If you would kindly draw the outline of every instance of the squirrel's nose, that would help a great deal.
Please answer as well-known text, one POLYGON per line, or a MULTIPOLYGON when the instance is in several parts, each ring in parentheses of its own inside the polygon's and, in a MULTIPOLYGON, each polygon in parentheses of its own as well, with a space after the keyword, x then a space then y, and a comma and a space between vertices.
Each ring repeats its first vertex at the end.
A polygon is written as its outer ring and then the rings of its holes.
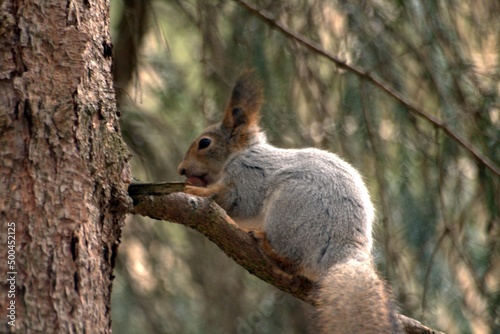
POLYGON ((184 176, 186 173, 186 169, 182 167, 184 166, 180 165, 178 168, 178 173, 182 176, 184 176))

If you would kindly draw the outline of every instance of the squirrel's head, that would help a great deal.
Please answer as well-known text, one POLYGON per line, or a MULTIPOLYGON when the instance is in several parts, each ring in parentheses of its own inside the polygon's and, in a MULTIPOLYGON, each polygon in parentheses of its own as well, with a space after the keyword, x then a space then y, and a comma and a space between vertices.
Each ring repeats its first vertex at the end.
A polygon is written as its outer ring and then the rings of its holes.
POLYGON ((260 111, 263 101, 263 92, 260 82, 252 70, 245 70, 237 80, 230 99, 221 122, 209 127, 192 143, 178 169, 179 173, 189 178, 195 178, 199 180, 198 185, 206 186, 216 182, 221 178, 222 170, 231 156, 257 143, 265 142, 265 136, 259 127, 260 111))

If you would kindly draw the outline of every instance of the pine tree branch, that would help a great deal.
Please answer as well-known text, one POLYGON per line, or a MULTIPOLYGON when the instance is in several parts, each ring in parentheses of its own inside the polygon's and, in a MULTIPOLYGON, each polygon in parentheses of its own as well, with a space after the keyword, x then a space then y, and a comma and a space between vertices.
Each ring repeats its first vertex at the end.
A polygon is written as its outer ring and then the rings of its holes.
MULTIPOLYGON (((314 304, 313 298, 315 283, 301 276, 294 276, 284 272, 273 264, 261 253, 259 245, 249 233, 235 224, 225 211, 210 199, 198 197, 175 191, 182 190, 183 185, 179 183, 161 183, 157 184, 132 184, 129 189, 129 194, 133 200, 133 205, 130 209, 130 213, 138 214, 160 220, 164 220, 184 225, 201 233, 213 242, 227 255, 252 274, 286 292, 310 304, 314 304)), ((436 334, 441 333, 422 325, 416 320, 399 315, 400 320, 407 334, 436 334)))
POLYGON ((398 92, 380 80, 375 78, 368 72, 349 64, 324 50, 321 46, 294 32, 284 25, 279 22, 271 15, 260 10, 254 6, 243 0, 237 0, 238 3, 250 13, 268 24, 271 28, 276 29, 282 33, 287 37, 297 42, 313 52, 325 58, 334 63, 337 67, 348 71, 356 75, 361 79, 374 85, 403 105, 409 111, 430 123, 436 128, 438 128, 468 152, 481 164, 489 169, 498 176, 500 176, 500 168, 493 163, 489 158, 485 156, 474 146, 455 132, 442 121, 431 114, 421 109, 398 92))

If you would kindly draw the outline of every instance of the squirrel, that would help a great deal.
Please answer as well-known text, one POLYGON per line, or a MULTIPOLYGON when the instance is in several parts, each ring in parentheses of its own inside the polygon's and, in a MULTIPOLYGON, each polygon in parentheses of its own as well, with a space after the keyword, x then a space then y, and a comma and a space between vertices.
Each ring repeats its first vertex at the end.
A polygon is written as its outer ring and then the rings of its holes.
POLYGON ((385 283, 377 274, 371 253, 372 245, 372 226, 375 214, 368 191, 359 173, 349 164, 333 153, 313 148, 297 149, 280 149, 269 144, 264 133, 259 126, 260 112, 263 102, 263 89, 254 70, 245 70, 237 80, 221 122, 209 127, 192 143, 178 168, 178 172, 187 178, 185 192, 192 195, 212 198, 241 227, 249 230, 254 238, 260 242, 262 251, 285 272, 302 275, 319 284, 314 299, 317 315, 318 330, 323 333, 402 333, 390 294, 385 283))

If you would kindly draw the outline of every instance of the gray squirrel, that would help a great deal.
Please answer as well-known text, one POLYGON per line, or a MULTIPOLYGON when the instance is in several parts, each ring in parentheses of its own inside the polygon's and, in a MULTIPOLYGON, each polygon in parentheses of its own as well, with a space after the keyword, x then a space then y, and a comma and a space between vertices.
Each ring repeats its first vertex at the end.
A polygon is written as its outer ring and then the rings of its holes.
POLYGON ((185 192, 193 195, 213 198, 238 225, 249 230, 260 243, 265 254, 286 272, 303 275, 319 284, 314 299, 317 312, 317 328, 322 333, 402 333, 390 294, 384 282, 377 274, 371 253, 372 245, 372 226, 374 219, 374 209, 361 176, 353 167, 334 154, 314 148, 298 149, 283 149, 274 147, 267 143, 266 136, 259 126, 260 110, 263 103, 263 90, 253 70, 246 70, 238 78, 221 122, 208 128, 192 143, 177 171, 188 178, 185 192))

